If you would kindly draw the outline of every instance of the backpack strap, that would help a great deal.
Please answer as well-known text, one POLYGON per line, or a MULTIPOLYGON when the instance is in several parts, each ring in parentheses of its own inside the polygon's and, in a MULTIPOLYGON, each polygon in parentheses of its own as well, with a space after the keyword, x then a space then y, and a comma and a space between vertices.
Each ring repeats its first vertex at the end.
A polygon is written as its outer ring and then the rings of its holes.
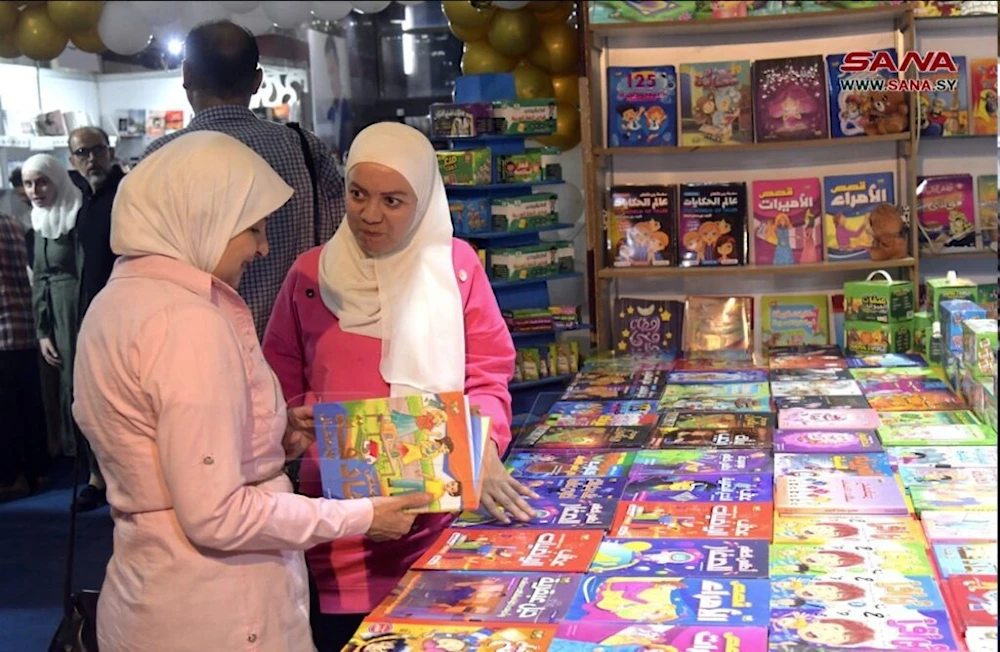
POLYGON ((320 212, 318 188, 318 177, 315 162, 304 131, 298 123, 292 122, 286 125, 298 134, 302 151, 306 166, 310 179, 313 196, 313 214, 314 230, 313 234, 314 246, 318 246, 321 244, 320 237, 321 229, 320 212))

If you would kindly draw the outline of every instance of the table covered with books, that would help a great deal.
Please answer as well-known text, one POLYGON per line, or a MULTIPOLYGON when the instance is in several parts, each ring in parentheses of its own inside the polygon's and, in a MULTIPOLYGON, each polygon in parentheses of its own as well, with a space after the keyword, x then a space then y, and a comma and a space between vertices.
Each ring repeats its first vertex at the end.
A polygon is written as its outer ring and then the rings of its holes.
MULTIPOLYGON (((941 372, 916 355, 894 354, 847 359, 835 345, 773 349, 766 361, 747 355, 705 354, 675 361, 657 357, 599 357, 586 363, 562 396, 519 433, 504 461, 511 473, 536 492, 534 521, 507 526, 478 511, 463 512, 365 621, 346 650, 661 651, 729 652, 859 650, 997 651, 997 487, 996 370, 974 405, 955 394, 941 372)), ((470 427, 469 441, 481 440, 482 422, 470 427)))

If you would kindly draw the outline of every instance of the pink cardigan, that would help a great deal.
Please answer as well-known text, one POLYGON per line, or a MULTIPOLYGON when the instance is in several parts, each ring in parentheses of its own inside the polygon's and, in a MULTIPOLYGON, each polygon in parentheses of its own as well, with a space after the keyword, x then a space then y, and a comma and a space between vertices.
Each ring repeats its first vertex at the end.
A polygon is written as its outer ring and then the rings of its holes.
MULTIPOLYGON (((336 317, 325 306, 319 292, 318 275, 321 247, 302 254, 291 268, 278 296, 263 341, 264 354, 279 379, 285 398, 291 402, 307 392, 323 392, 329 401, 389 396, 389 388, 380 375, 381 340, 343 332, 336 317)), ((513 374, 515 349, 478 255, 467 243, 456 239, 453 245, 453 262, 464 308, 466 356, 466 395, 492 422, 491 436, 503 453, 510 442, 511 401, 507 386, 513 374)), ((362 537, 349 537, 308 550, 307 557, 320 594, 320 604, 324 613, 368 613, 390 592, 405 571, 450 522, 450 515, 420 516, 416 533, 393 543, 374 543, 362 537)), ((315 444, 304 456, 300 473, 301 491, 310 496, 322 495, 315 444)))

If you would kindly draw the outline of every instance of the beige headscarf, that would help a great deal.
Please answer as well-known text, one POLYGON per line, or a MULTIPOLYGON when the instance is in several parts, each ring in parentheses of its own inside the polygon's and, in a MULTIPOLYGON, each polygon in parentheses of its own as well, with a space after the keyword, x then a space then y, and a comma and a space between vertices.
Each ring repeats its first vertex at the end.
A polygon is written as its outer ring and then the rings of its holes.
POLYGON ((116 196, 112 213, 111 247, 114 252, 123 256, 158 255, 170 257, 209 273, 215 269, 230 240, 286 204, 294 190, 255 152, 232 137, 216 132, 204 131, 189 133, 179 137, 147 157, 122 181, 116 196))
POLYGON ((82 205, 82 193, 72 181, 65 167, 53 156, 46 154, 36 154, 27 159, 22 167, 22 176, 38 171, 45 176, 53 186, 56 195, 54 203, 46 209, 32 205, 31 214, 32 229, 47 239, 58 239, 75 228, 78 213, 82 205))
POLYGON ((410 184, 418 198, 415 221, 399 250, 377 257, 368 257, 359 247, 345 219, 322 251, 319 274, 321 295, 327 308, 337 316, 343 331, 382 339, 381 377, 390 385, 392 397, 424 392, 464 391, 465 379, 465 338, 464 313, 452 258, 453 230, 448 203, 433 147, 421 132, 400 123, 377 123, 363 130, 351 145, 345 169, 349 180, 351 169, 360 163, 376 163, 398 171, 410 184))

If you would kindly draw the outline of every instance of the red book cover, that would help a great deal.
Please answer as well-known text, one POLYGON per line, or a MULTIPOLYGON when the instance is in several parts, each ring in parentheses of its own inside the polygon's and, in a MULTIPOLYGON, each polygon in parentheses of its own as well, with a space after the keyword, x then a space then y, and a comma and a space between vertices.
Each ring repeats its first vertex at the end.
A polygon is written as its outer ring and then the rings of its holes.
POLYGON ((770 540, 772 533, 773 506, 769 503, 697 503, 681 504, 642 502, 621 502, 618 507, 609 536, 621 538, 770 540))
POLYGON ((438 539, 412 567, 418 570, 443 570, 536 571, 582 573, 588 569, 602 541, 603 530, 573 530, 499 529, 445 530, 438 539))
POLYGON ((954 575, 947 579, 947 590, 944 594, 949 601, 962 629, 979 626, 996 628, 998 624, 998 576, 974 575, 954 575))

